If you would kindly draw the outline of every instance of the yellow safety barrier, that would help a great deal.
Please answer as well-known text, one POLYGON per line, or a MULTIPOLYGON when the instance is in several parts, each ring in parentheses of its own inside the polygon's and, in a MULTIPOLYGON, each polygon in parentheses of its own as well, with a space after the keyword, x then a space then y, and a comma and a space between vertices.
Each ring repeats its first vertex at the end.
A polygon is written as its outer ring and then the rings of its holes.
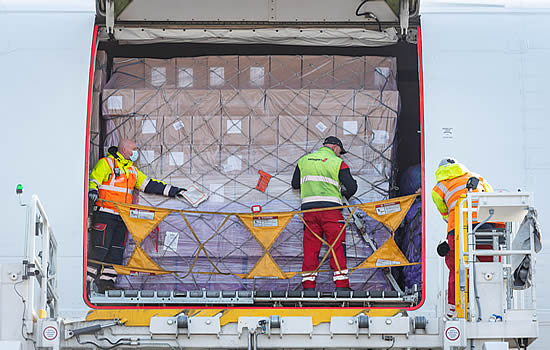
MULTIPOLYGON (((306 212, 351 208, 352 212, 361 209, 370 217, 385 225, 391 232, 391 236, 371 255, 357 266, 348 268, 352 272, 358 269, 363 269, 415 265, 420 262, 409 262, 395 242, 394 237, 395 232, 403 220, 409 209, 418 195, 415 194, 376 202, 302 211, 263 213, 256 214, 248 213, 237 213, 179 210, 144 206, 140 205, 112 202, 116 206, 136 245, 126 265, 113 265, 118 274, 127 275, 136 272, 142 272, 157 275, 174 273, 179 277, 185 277, 192 273, 207 274, 234 275, 244 279, 250 279, 256 277, 274 277, 280 279, 292 278, 297 274, 310 271, 283 271, 274 259, 270 253, 272 246, 292 219, 296 214, 307 225, 303 219, 302 214, 306 212), (158 265, 143 249, 141 245, 144 240, 166 217, 173 213, 179 213, 199 246, 192 263, 187 271, 173 271, 167 270, 158 265), (246 273, 235 273, 221 270, 208 255, 205 244, 216 236, 233 215, 238 219, 263 249, 263 253, 252 268, 246 273), (201 242, 187 216, 197 214, 225 216, 220 225, 209 238, 201 242), (216 271, 194 271, 195 264, 201 251, 216 271)), ((330 256, 333 246, 323 239, 322 235, 314 234, 328 249, 323 258, 314 272, 321 272, 320 268, 324 261, 330 256)), ((339 234, 344 233, 345 224, 339 234)), ((353 217, 349 215, 348 222, 353 217)))

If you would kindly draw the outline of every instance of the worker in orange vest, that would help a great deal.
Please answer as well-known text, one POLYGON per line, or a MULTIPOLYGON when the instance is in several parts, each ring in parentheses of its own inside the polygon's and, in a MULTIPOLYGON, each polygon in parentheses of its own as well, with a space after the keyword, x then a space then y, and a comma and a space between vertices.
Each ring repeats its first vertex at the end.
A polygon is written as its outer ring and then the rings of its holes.
POLYGON ((115 206, 112 202, 132 203, 134 189, 149 193, 162 195, 170 197, 175 197, 182 194, 185 190, 148 177, 136 168, 134 164, 138 157, 137 144, 131 140, 125 139, 120 142, 118 147, 113 146, 108 149, 108 155, 100 159, 90 174, 88 198, 91 202, 96 204, 97 209, 93 214, 92 224, 89 230, 90 243, 88 253, 87 274, 87 283, 94 282, 99 293, 104 293, 105 290, 116 289, 114 284, 116 280, 117 273, 111 264, 121 265, 123 261, 123 254, 126 241, 127 229, 115 206))
MULTIPOLYGON (((439 255, 445 258, 445 262, 449 270, 448 291, 449 317, 453 316, 455 309, 455 273, 454 268, 455 264, 454 249, 455 217, 455 208, 461 195, 468 193, 466 185, 471 176, 480 179, 477 187, 471 192, 493 192, 492 187, 480 176, 471 172, 463 165, 459 163, 453 158, 444 158, 439 164, 436 174, 437 184, 433 187, 432 194, 432 199, 439 211, 442 217, 447 223, 447 241, 440 243, 437 249, 439 255)), ((483 228, 487 228, 494 227, 494 224, 485 224, 483 228)), ((475 221, 477 214, 475 211, 472 215, 475 221)))

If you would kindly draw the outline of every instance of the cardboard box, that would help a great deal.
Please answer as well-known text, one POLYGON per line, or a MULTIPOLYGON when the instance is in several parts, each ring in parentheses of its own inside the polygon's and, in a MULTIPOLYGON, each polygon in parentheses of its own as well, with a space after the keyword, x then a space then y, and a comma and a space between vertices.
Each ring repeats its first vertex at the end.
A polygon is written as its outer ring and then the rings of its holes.
POLYGON ((172 89, 176 87, 175 80, 176 82, 176 70, 175 72, 176 63, 175 59, 155 59, 148 58, 144 59, 146 88, 172 88, 172 89))
POLYGON ((193 129, 193 133, 192 138, 193 144, 204 145, 211 145, 216 144, 216 145, 221 143, 221 116, 204 116, 206 117, 198 116, 193 116, 193 122, 192 120, 193 129))
POLYGON ((163 117, 153 116, 139 117, 135 116, 136 124, 136 136, 134 140, 137 144, 139 148, 147 146, 160 146, 162 139, 161 137, 164 129, 164 121, 163 117))
POLYGON ((248 146, 226 146, 224 145, 221 149, 221 173, 235 175, 248 173, 249 165, 248 146))
POLYGON ((355 98, 354 109, 355 113, 368 116, 377 117, 397 118, 397 114, 399 109, 399 91, 391 91, 387 90, 382 92, 375 90, 361 90, 355 92, 355 98))
POLYGON ((307 116, 279 116, 279 145, 287 144, 300 145, 304 147, 304 150, 307 140, 307 116))
POLYGON ((336 121, 337 123, 337 137, 341 140, 343 144, 345 149, 353 145, 364 145, 366 142, 366 121, 364 116, 345 116, 343 117, 338 117, 336 121))
POLYGON ((104 116, 109 116, 126 115, 134 113, 135 98, 133 89, 104 89, 102 96, 102 107, 104 116))
POLYGON ((270 56, 270 72, 269 87, 273 89, 301 89, 302 85, 301 82, 302 78, 302 60, 301 56, 270 56))
POLYGON ((312 152, 320 148, 325 138, 329 136, 336 136, 336 117, 332 116, 308 116, 307 121, 307 148, 308 152, 312 152))
POLYGON ((364 86, 366 89, 379 90, 397 90, 397 66, 395 57, 380 57, 370 56, 366 58, 365 75, 365 81, 364 86))
POLYGON ((221 169, 220 162, 221 164, 220 153, 220 145, 209 145, 193 144, 191 148, 191 173, 194 174, 203 174, 201 175, 210 174, 221 173, 221 169))
POLYGON ((176 58, 176 87, 180 89, 204 89, 208 88, 208 61, 206 57, 196 57, 192 58, 176 58))
POLYGON ((268 86, 269 80, 269 56, 239 56, 239 89, 264 89, 268 86))
POLYGON ((135 113, 138 115, 154 116, 173 115, 177 115, 177 103, 179 94, 177 90, 171 89, 149 89, 145 90, 135 90, 135 113))
POLYGON ((177 144, 168 144, 163 145, 163 151, 162 176, 163 178, 167 177, 182 176, 188 175, 190 173, 191 165, 191 145, 186 143, 179 143, 177 144))
POLYGON ((90 126, 89 131, 92 132, 99 133, 100 129, 100 93, 96 91, 94 91, 92 95, 92 104, 90 118, 90 126))
POLYGON ((302 83, 302 88, 317 89, 329 89, 334 87, 333 56, 303 56, 302 83))
POLYGON ((241 117, 250 115, 253 116, 262 116, 266 115, 265 100, 266 100, 265 91, 256 89, 254 90, 221 90, 221 105, 224 115, 241 117))
POLYGON ((192 116, 164 116, 164 125, 162 138, 163 144, 170 145, 174 145, 183 143, 186 144, 191 144, 192 140, 192 116))
POLYGON ((138 89, 146 87, 145 80, 146 80, 144 59, 132 58, 125 58, 115 57, 113 60, 113 64, 111 77, 104 87, 111 89, 138 89))
POLYGON ((393 144, 394 139, 397 125, 397 118, 389 118, 367 117, 366 121, 367 131, 367 143, 372 147, 380 151, 383 151, 393 144))
POLYGON ((208 56, 208 87, 216 89, 234 89, 238 88, 239 75, 238 64, 238 56, 208 56))
POLYGON ((353 105, 354 97, 354 90, 318 89, 312 89, 310 92, 310 115, 335 116, 350 116, 354 115, 353 105))
POLYGON ((162 158, 161 147, 158 145, 148 145, 140 147, 138 144, 139 157, 136 163, 137 168, 145 174, 150 177, 158 179, 162 179, 162 158))
POLYGON ((261 170, 271 175, 275 175, 277 172, 278 155, 278 151, 277 146, 273 145, 250 145, 250 174, 256 174, 260 170, 261 170))
POLYGON ((268 115, 273 116, 301 116, 308 115, 310 110, 310 97, 309 90, 303 90, 297 91, 276 89, 278 90, 267 90, 266 95, 266 106, 268 115))
POLYGON ((221 115, 220 90, 190 90, 184 89, 179 91, 176 98, 177 106, 177 115, 203 116, 221 115))
POLYGON ((96 54, 94 74, 93 91, 102 91, 104 87, 106 82, 107 66, 107 56, 104 50, 99 50, 96 54))
POLYGON ((364 57, 336 56, 334 57, 334 88, 339 89, 360 89, 364 86, 366 58, 364 57))
MULTIPOLYGON (((277 174, 293 174, 298 161, 300 158, 308 153, 304 145, 285 144, 278 147, 278 167, 277 174)), ((288 182, 288 186, 290 186, 290 182, 288 182)))
POLYGON ((235 116, 231 117, 223 115, 222 118, 222 145, 248 145, 250 142, 250 116, 239 117, 235 116))
POLYGON ((365 161, 365 150, 367 147, 365 144, 357 146, 350 146, 346 149, 347 153, 344 155, 342 155, 342 158, 345 162, 350 168, 352 173, 354 174, 363 172, 365 168, 369 166, 365 161))
POLYGON ((276 145, 278 141, 278 117, 258 116, 250 116, 250 130, 251 134, 250 143, 253 145, 276 145))
POLYGON ((231 186, 233 190, 233 193, 229 193, 229 198, 245 206, 238 211, 242 212, 249 211, 251 206, 257 204, 261 205, 268 201, 268 196, 266 193, 259 191, 255 188, 259 178, 259 175, 256 171, 255 173, 239 175, 232 183, 231 186))

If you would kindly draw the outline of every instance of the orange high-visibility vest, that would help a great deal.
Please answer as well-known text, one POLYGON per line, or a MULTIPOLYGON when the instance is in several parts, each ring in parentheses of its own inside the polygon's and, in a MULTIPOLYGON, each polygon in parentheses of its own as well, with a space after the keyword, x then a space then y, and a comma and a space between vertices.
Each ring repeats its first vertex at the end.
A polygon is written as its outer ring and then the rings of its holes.
MULTIPOLYGON (((455 228, 455 207, 461 195, 466 194, 467 193, 466 184, 469 178, 473 176, 477 177, 480 181, 476 189, 473 189, 472 192, 482 192, 484 180, 481 176, 468 172, 460 176, 450 179, 443 180, 437 183, 433 189, 445 202, 448 209, 448 221, 447 232, 449 232, 455 228)), ((477 212, 473 212, 472 216, 475 220, 477 217, 477 212)), ((477 208, 477 201, 473 201, 472 206, 477 208)))
POLYGON ((101 184, 98 188, 99 198, 95 205, 101 207, 99 211, 104 211, 118 214, 118 211, 113 203, 101 201, 102 199, 116 202, 127 203, 132 203, 134 187, 137 181, 137 170, 133 165, 127 168, 128 174, 124 173, 122 167, 118 167, 114 158, 106 157, 105 159, 111 169, 111 174, 108 179, 101 184), (118 178, 115 173, 115 168, 120 168, 120 173, 118 178))

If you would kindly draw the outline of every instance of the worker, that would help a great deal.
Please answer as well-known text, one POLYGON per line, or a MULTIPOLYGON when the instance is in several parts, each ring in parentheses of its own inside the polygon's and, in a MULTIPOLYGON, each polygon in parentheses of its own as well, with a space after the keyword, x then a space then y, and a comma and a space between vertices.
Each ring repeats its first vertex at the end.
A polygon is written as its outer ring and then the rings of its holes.
MULTIPOLYGON (((471 176, 479 179, 478 186, 471 191, 476 192, 493 192, 492 187, 480 176, 471 172, 463 165, 459 163, 453 158, 444 158, 439 164, 436 174, 437 184, 433 187, 432 194, 432 199, 440 213, 444 221, 447 221, 447 240, 440 243, 437 248, 438 254, 445 258, 445 263, 449 269, 448 290, 448 311, 447 315, 450 319, 454 316, 455 308, 455 273, 454 269, 455 263, 454 245, 455 221, 455 208, 460 196, 468 192, 466 185, 471 176)), ((486 224, 484 228, 495 227, 491 224, 486 224)), ((477 213, 473 212, 473 218, 477 219, 477 213)))
MULTIPOLYGON (((331 135, 325 139, 321 148, 317 151, 300 158, 294 172, 291 185, 295 189, 301 189, 301 210, 336 207, 343 205, 342 194, 348 199, 357 192, 357 184, 351 174, 349 167, 339 156, 346 153, 340 139, 331 135)), ((303 242, 304 258, 302 268, 302 285, 304 290, 315 290, 319 260, 319 255, 322 243, 315 235, 325 238, 329 245, 334 244, 330 259, 330 265, 333 271, 333 278, 337 291, 344 290, 350 290, 348 274, 343 244, 345 244, 345 230, 343 217, 339 209, 302 213, 305 222, 303 242)))
POLYGON ((89 285, 93 282, 96 286, 99 293, 103 293, 107 290, 115 289, 115 282, 118 275, 111 264, 121 265, 123 261, 123 254, 126 241, 127 229, 114 204, 108 201, 127 203, 132 203, 134 189, 148 193, 174 197, 182 194, 185 190, 148 177, 136 168, 134 162, 139 158, 136 144, 133 140, 123 139, 118 146, 109 147, 107 157, 101 158, 97 163, 90 175, 88 198, 91 202, 96 204, 97 209, 93 214, 92 224, 90 230, 90 239, 87 268, 87 281, 89 285))

